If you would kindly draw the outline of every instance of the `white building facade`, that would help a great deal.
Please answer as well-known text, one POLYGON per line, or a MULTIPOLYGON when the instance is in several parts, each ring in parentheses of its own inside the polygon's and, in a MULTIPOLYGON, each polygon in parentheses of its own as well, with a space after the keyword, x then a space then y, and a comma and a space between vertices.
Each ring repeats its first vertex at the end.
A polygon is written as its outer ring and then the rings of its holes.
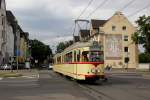
POLYGON ((7 38, 6 30, 7 26, 6 10, 6 7, 5 0, 0 0, 0 64, 5 63, 6 58, 5 60, 5 58, 7 54, 6 50, 7 38))

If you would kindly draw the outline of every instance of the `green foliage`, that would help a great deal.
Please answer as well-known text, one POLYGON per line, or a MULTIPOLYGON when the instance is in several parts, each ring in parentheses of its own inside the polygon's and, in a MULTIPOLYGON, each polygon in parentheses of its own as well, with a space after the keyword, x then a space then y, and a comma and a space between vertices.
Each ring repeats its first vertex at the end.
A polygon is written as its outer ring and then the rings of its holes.
POLYGON ((61 42, 57 45, 57 49, 56 53, 58 53, 62 52, 65 48, 65 44, 62 42, 61 42))
POLYGON ((39 60, 37 61, 42 62, 46 59, 47 59, 48 56, 52 55, 52 51, 50 47, 47 45, 46 45, 43 43, 37 40, 30 40, 31 50, 31 54, 33 58, 39 60))
POLYGON ((150 53, 141 53, 139 56, 139 63, 150 63, 150 53))
POLYGON ((136 22, 138 25, 138 29, 136 33, 132 36, 132 40, 137 44, 143 44, 144 49, 145 47, 145 52, 148 53, 150 53, 150 16, 146 17, 145 15, 140 17, 139 18, 136 22))
POLYGON ((70 41, 62 42, 60 42, 57 46, 56 53, 60 53, 65 49, 74 43, 73 42, 71 39, 70 41))

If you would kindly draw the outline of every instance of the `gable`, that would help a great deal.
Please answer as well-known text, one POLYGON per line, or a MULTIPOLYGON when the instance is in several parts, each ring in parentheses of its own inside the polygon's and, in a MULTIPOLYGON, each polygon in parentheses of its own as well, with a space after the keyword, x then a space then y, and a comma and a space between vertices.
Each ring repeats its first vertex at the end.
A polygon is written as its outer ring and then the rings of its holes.
POLYGON ((129 21, 121 12, 117 12, 104 24, 103 31, 106 33, 112 34, 110 33, 120 34, 125 33, 125 31, 124 31, 121 29, 125 26, 127 29, 126 28, 126 34, 128 31, 128 34, 130 30, 130 33, 134 33, 135 29, 135 27, 131 24, 133 23, 129 22, 129 21), (112 28, 113 26, 117 29, 114 31, 112 31, 112 28))

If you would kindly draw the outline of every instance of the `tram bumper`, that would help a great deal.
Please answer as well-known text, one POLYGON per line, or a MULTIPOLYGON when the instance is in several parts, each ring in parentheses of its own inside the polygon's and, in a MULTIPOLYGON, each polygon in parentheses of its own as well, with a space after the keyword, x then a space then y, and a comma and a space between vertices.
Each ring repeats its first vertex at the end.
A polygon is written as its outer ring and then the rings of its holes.
POLYGON ((94 80, 105 79, 106 78, 105 75, 85 75, 85 79, 88 80, 94 80))

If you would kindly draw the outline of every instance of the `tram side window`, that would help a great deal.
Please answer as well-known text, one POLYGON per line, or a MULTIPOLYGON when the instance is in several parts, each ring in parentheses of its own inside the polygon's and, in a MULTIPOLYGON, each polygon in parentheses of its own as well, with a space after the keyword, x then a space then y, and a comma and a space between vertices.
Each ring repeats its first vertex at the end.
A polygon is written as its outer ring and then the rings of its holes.
POLYGON ((56 57, 55 59, 55 64, 57 64, 56 57))
POLYGON ((65 55, 65 62, 72 62, 72 52, 68 53, 65 55))
POLYGON ((88 62, 89 60, 89 51, 85 51, 83 52, 82 53, 82 61, 84 62, 88 62))
POLYGON ((62 59, 62 63, 64 63, 65 56, 63 54, 62 59))
POLYGON ((56 58, 54 58, 54 64, 56 64, 56 58))
POLYGON ((61 56, 57 58, 57 63, 60 64, 61 62, 61 56))
POLYGON ((80 51, 78 51, 77 54, 77 62, 80 62, 80 51))
POLYGON ((77 61, 76 56, 76 51, 74 51, 74 62, 76 62, 77 61))

